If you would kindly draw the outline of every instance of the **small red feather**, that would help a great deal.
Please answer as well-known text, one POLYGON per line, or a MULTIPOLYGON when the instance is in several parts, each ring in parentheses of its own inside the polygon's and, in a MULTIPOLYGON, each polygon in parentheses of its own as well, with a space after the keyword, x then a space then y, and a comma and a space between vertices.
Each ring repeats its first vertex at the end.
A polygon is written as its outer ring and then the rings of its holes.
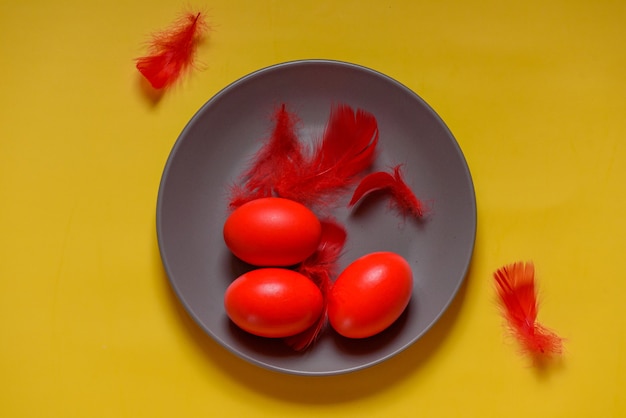
POLYGON ((288 111, 286 105, 282 104, 273 114, 274 127, 270 136, 255 156, 247 170, 243 173, 239 180, 241 184, 235 184, 231 189, 229 208, 233 209, 249 201, 259 198, 276 195, 275 186, 283 177, 292 175, 297 168, 302 166, 304 159, 302 152, 302 147, 298 140, 296 129, 299 119, 295 114, 288 111))
POLYGON ((197 44, 207 32, 208 27, 204 17, 201 13, 186 13, 178 19, 169 27, 152 35, 149 46, 148 55, 136 59, 136 67, 142 75, 146 78, 153 88, 158 89, 167 88, 173 84, 193 66, 197 44))
POLYGON ((348 205, 350 207, 354 205, 367 195, 373 192, 383 191, 390 193, 397 208, 405 215, 410 215, 419 218, 423 217, 425 213, 425 209, 423 204, 415 195, 404 180, 401 170, 401 165, 398 165, 393 168, 393 175, 386 172, 378 172, 372 173, 364 177, 356 188, 348 205))
POLYGON ((517 262, 498 269, 494 274, 497 292, 503 315, 506 319, 513 334, 519 342, 524 352, 534 355, 546 355, 561 354, 563 349, 563 339, 537 322, 537 314, 538 306, 535 286, 534 267, 533 263, 517 262))
POLYGON ((280 181, 275 185, 275 190, 279 196, 294 200, 309 206, 329 206, 335 203, 338 196, 351 184, 356 181, 361 173, 372 165, 376 155, 376 147, 380 136, 376 119, 372 114, 360 109, 355 110, 347 105, 332 106, 327 126, 322 138, 314 147, 312 155, 301 165, 288 175, 282 176, 280 181))
POLYGON ((327 322, 327 296, 332 284, 333 278, 337 273, 337 264, 345 243, 347 236, 346 230, 339 224, 329 220, 321 221, 322 225, 322 237, 317 250, 314 254, 300 264, 297 269, 299 272, 308 277, 320 288, 324 299, 324 306, 322 314, 316 323, 308 329, 301 333, 291 337, 286 338, 285 341, 290 347, 297 351, 304 351, 314 343, 324 328, 327 322))

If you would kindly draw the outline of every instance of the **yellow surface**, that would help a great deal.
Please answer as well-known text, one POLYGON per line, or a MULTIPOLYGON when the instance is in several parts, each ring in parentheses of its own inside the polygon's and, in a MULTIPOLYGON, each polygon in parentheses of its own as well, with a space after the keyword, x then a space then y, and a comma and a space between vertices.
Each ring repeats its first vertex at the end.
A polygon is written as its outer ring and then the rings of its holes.
POLYGON ((626 379, 624 318, 626 223, 626 4, 622 1, 360 1, 255 1, 217 0, 209 2, 110 0, 4 1, 0 4, 0 396, 0 417, 436 417, 609 417, 626 416, 626 379), (303 378, 264 371, 229 354, 193 325, 169 288, 159 258, 155 229, 156 194, 164 163, 181 129, 200 106, 222 87, 257 68, 300 58, 330 58, 354 62, 379 70, 406 84, 428 101, 449 125, 467 157, 476 185, 479 231, 468 281, 447 313, 424 339, 388 362, 361 372, 330 378, 303 378), (518 260, 535 260, 543 301, 539 318, 569 339, 563 360, 544 369, 533 368, 504 335, 494 301, 491 274, 498 266, 518 260), (169 23, 185 3, 206 8, 214 25, 210 40, 198 53, 205 67, 154 104, 144 96, 132 59, 141 54, 147 34, 169 23))

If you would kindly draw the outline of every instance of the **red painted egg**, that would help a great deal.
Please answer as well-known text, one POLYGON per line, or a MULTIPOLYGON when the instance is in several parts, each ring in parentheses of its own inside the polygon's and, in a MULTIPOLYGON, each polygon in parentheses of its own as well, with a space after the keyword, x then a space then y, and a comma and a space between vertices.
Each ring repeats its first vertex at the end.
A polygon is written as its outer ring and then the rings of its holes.
POLYGON ((372 336, 384 330, 397 320, 409 303, 412 294, 413 282, 411 267, 405 259, 396 253, 388 252, 376 252, 364 256, 351 263, 337 278, 328 297, 328 313, 329 321, 333 329, 343 336, 351 338, 363 338, 372 336))
POLYGON ((227 246, 235 256, 248 263, 258 266, 289 266, 299 263, 315 252, 320 241, 321 235, 321 223, 313 212, 303 205, 294 201, 281 198, 269 197, 251 201, 237 208, 226 220, 223 230, 224 239, 227 246))
POLYGON ((261 268, 246 273, 237 278, 226 290, 224 302, 226 312, 230 319, 238 326, 249 333, 264 337, 278 338, 290 336, 300 333, 314 324, 321 315, 324 303, 322 294, 318 287, 307 277, 292 270, 280 268, 261 268))

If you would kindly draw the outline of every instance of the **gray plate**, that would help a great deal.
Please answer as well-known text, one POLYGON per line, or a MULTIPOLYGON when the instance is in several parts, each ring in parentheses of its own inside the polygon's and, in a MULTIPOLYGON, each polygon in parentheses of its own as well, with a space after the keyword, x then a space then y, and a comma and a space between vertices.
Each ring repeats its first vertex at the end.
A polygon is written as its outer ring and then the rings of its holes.
POLYGON ((367 68, 336 61, 306 60, 284 63, 257 71, 231 84, 208 101, 187 124, 169 156, 160 185, 157 208, 157 230, 161 256, 171 284, 182 304, 205 331, 232 353, 257 365, 281 372, 304 375, 329 375, 350 372, 382 362, 416 342, 440 317, 456 294, 467 272, 473 250, 476 231, 476 205, 473 185, 466 161, 455 139, 440 118, 420 97, 393 79, 367 68), (332 104, 341 102, 371 112, 378 120, 380 132, 380 152, 374 170, 386 170, 393 165, 403 162, 407 182, 418 196, 430 202, 432 209, 431 217, 421 223, 403 219, 390 209, 386 200, 379 196, 368 200, 354 210, 340 209, 334 214, 348 228, 348 240, 341 262, 341 268, 367 252, 385 250, 398 252, 411 263, 414 275, 413 298, 406 312, 393 326, 379 335, 363 340, 346 340, 328 329, 309 352, 295 354, 280 341, 251 336, 229 323, 223 307, 223 294, 229 283, 248 268, 230 254, 223 241, 222 226, 227 216, 226 201, 229 185, 235 181, 271 129, 270 117, 276 106, 285 101, 302 118, 301 138, 311 138, 322 132, 332 104))

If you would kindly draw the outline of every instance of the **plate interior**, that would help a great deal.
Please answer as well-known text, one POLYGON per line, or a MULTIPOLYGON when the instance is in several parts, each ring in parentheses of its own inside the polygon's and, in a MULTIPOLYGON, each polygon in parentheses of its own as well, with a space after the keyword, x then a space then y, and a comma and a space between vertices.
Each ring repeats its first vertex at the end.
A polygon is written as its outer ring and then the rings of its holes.
POLYGON ((474 189, 468 167, 456 140, 439 116, 417 95, 401 84, 378 72, 348 63, 320 60, 306 60, 286 63, 260 70, 233 83, 209 100, 191 119, 176 142, 167 162, 160 185, 157 209, 157 230, 161 256, 170 281, 180 301, 201 327, 228 350, 257 365, 281 372, 306 375, 326 375, 350 372, 376 364, 396 354, 415 342, 438 320, 456 294, 467 272, 473 249, 476 231, 476 207, 474 189), (417 195, 431 206, 431 215, 423 223, 401 218, 383 197, 370 199, 352 211, 340 207, 333 215, 348 228, 348 239, 340 264, 344 267, 359 256, 375 251, 394 251, 406 258, 412 266, 415 281, 412 301, 404 314, 391 328, 376 336, 362 340, 346 340, 328 329, 309 351, 297 354, 279 341, 250 336, 230 323, 223 308, 223 295, 228 285, 248 268, 232 256, 223 242, 222 227, 227 215, 228 188, 239 176, 271 131, 273 111, 283 103, 300 117, 300 136, 305 140, 314 140, 324 129, 332 104, 345 103, 372 113, 377 119, 380 131, 379 154, 373 170, 387 170, 397 164, 404 164, 405 179, 417 195))

